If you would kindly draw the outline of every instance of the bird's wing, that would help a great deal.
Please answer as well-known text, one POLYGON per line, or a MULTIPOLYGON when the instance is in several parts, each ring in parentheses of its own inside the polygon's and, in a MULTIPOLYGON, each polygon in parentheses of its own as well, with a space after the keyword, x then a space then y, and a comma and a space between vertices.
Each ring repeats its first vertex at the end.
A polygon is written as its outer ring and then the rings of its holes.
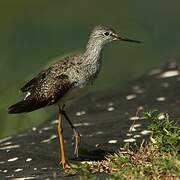
POLYGON ((42 71, 36 76, 25 84, 21 89, 22 92, 26 92, 29 91, 44 79, 50 71, 49 67, 48 69, 46 69, 42 71))
POLYGON ((24 92, 29 92, 25 98, 25 100, 31 98, 35 99, 40 103, 42 102, 46 104, 47 102, 50 106, 50 104, 54 104, 58 100, 67 93, 67 91, 75 84, 69 78, 69 77, 66 73, 67 69, 67 65, 65 65, 66 61, 60 61, 50 66, 49 68, 42 71, 35 77, 22 87, 21 90, 24 92))
POLYGON ((26 90, 30 88, 30 93, 24 100, 17 103, 9 107, 9 113, 17 113, 28 112, 33 111, 46 106, 54 104, 70 90, 73 85, 73 83, 69 80, 68 76, 62 73, 57 75, 52 73, 52 70, 51 72, 40 81, 39 79, 38 81, 38 77, 41 77, 41 75, 37 76, 35 79, 28 82, 29 83, 25 89, 26 90))
POLYGON ((40 86, 36 88, 35 93, 37 96, 37 98, 41 98, 38 100, 42 101, 46 101, 48 106, 55 103, 69 91, 74 84, 74 83, 70 81, 68 76, 67 75, 62 73, 60 74, 55 75, 50 73, 46 79, 39 85, 40 86))
MULTIPOLYGON (((37 84, 41 84, 41 80, 43 83, 44 81, 48 75, 48 74, 52 74, 53 70, 54 72, 55 73, 60 74, 65 71, 66 71, 67 67, 67 61, 73 62, 75 59, 80 58, 81 58, 81 54, 77 54, 75 55, 70 55, 66 57, 62 58, 64 59, 59 59, 56 63, 52 64, 49 68, 42 71, 36 76, 25 84, 21 89, 22 92, 26 92, 31 91, 35 86, 36 88, 37 84)), ((70 63, 70 67, 72 65, 74 65, 70 63)))

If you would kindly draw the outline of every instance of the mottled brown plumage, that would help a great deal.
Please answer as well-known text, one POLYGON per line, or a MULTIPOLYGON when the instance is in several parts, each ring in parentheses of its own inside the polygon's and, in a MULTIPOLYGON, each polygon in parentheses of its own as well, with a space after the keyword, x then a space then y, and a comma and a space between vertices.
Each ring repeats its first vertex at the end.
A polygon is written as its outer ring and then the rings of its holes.
POLYGON ((27 93, 28 93, 24 100, 14 105, 12 105, 9 109, 11 114, 12 113, 28 112, 31 111, 50 105, 57 103, 59 99, 65 95, 69 89, 73 86, 73 82, 70 81, 68 76, 66 73, 67 69, 72 68, 70 67, 74 64, 68 63, 69 57, 65 59, 60 61, 50 66, 49 68, 42 71, 35 77, 24 85, 21 89, 22 92, 27 93))

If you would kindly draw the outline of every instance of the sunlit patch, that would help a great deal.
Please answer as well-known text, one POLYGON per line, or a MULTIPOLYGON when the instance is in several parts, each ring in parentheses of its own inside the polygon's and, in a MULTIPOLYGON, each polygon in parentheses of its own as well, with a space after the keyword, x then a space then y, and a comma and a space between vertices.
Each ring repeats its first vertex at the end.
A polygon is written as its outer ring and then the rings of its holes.
POLYGON ((83 111, 76 112, 76 116, 81 116, 86 114, 86 111, 83 110, 83 111))
POLYGON ((32 127, 32 131, 36 131, 38 129, 35 127, 36 126, 32 127))
POLYGON ((87 122, 82 124, 84 125, 82 126, 89 126, 91 124, 87 122))
POLYGON ((19 137, 27 136, 26 135, 26 133, 22 133, 20 134, 16 135, 19 137))
POLYGON ((96 144, 95 147, 99 147, 99 144, 96 144))
POLYGON ((164 97, 157 97, 156 100, 159 101, 165 101, 167 99, 164 97))
POLYGON ((149 72, 149 75, 154 75, 158 74, 163 70, 156 68, 158 69, 154 69, 149 72))
POLYGON ((136 94, 131 94, 126 96, 126 100, 131 100, 136 98, 136 94))
POLYGON ((131 126, 129 130, 129 132, 133 132, 137 131, 136 128, 141 126, 141 124, 135 124, 131 125, 131 126))
POLYGON ((18 178, 13 178, 13 180, 26 180, 37 179, 37 177, 30 176, 28 177, 27 175, 26 177, 18 178))
POLYGON ((57 135, 52 135, 51 137, 40 142, 43 143, 50 143, 53 139, 57 138, 57 135))
POLYGON ((0 161, 0 164, 4 164, 6 162, 4 161, 0 161))
POLYGON ((148 130, 144 130, 140 132, 142 133, 140 134, 144 135, 152 133, 153 132, 148 130))
POLYGON ((0 143, 1 143, 8 140, 12 139, 12 137, 10 136, 2 139, 0 139, 0 143))
POLYGON ((132 88, 134 92, 135 93, 140 94, 144 93, 144 88, 143 90, 140 86, 136 85, 132 87, 132 88))
POLYGON ((15 169, 14 172, 19 172, 24 170, 21 168, 17 168, 19 169, 15 169))
POLYGON ((13 142, 10 141, 6 142, 0 145, 3 146, 4 146, 12 144, 12 143, 13 142))
POLYGON ((139 120, 143 120, 146 119, 146 118, 147 117, 143 116, 139 118, 141 119, 139 120))
POLYGON ((14 174, 5 176, 6 178, 10 178, 13 180, 17 178, 12 178, 12 177, 16 176, 14 174))
POLYGON ((93 134, 88 134, 90 135, 86 135, 89 137, 93 137, 93 134))
POLYGON ((113 107, 108 107, 108 111, 111 112, 109 111, 114 111, 115 108, 113 107))
POLYGON ((99 135, 104 133, 102 132, 104 131, 99 131, 95 133, 99 135))
POLYGON ((20 158, 16 157, 14 158, 9 159, 6 161, 10 162, 13 162, 19 159, 20 158))
POLYGON ((38 170, 36 169, 38 168, 33 168, 34 171, 38 170))
POLYGON ((51 126, 47 127, 45 127, 41 130, 46 131, 54 128, 51 126))
POLYGON ((85 123, 75 123, 74 125, 75 127, 82 126, 89 126, 91 124, 87 122, 85 123))
POLYGON ((81 161, 81 164, 86 164, 86 163, 90 165, 94 164, 95 163, 97 162, 95 161, 81 161))
POLYGON ((6 169, 2 171, 5 173, 9 171, 6 169))
POLYGON ((113 106, 114 104, 114 102, 110 102, 109 101, 108 106, 113 106))
POLYGON ((127 133, 126 136, 132 136, 132 133, 127 133))
POLYGON ((137 123, 139 124, 134 124, 135 129, 136 128, 141 126, 141 124, 137 123))
POLYGON ((171 71, 167 71, 163 73, 158 77, 162 78, 167 78, 177 76, 179 75, 179 71, 177 70, 169 70, 171 71))
POLYGON ((137 141, 133 138, 128 138, 130 139, 124 139, 124 142, 133 142, 137 141))
POLYGON ((117 140, 109 140, 108 143, 113 144, 117 143, 119 141, 117 140))
POLYGON ((135 132, 136 130, 137 129, 133 126, 131 126, 129 130, 131 132, 135 132))
POLYGON ((8 146, 0 147, 0 150, 4 150, 9 149, 19 148, 21 146, 19 145, 10 145, 12 146, 8 146))
POLYGON ((139 120, 139 116, 134 116, 130 117, 130 119, 131 120, 136 121, 134 120, 139 120))
POLYGON ((38 133, 41 134, 42 132, 42 130, 39 130, 38 133))
POLYGON ((32 161, 32 158, 28 158, 27 157, 26 162, 28 162, 32 161))
POLYGON ((81 126, 84 124, 82 123, 74 123, 75 128, 76 127, 81 126))
POLYGON ((139 135, 134 135, 134 138, 138 138, 142 136, 139 135))

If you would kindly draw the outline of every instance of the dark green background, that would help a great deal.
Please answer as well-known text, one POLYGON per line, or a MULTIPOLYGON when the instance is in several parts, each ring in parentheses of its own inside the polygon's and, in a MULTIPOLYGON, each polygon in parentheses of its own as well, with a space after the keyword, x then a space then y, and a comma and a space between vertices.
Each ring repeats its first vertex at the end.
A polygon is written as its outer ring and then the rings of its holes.
POLYGON ((175 0, 171 1, 157 0, 146 1, 142 0, 108 0, 110 1, 102 0, 51 0, 1 0, 0 3, 0 100, 0 136, 11 134, 38 123, 51 116, 57 109, 52 107, 27 114, 15 115, 8 115, 6 110, 8 106, 24 96, 20 94, 19 89, 23 84, 40 70, 49 64, 52 59, 60 56, 80 50, 85 47, 90 32, 95 25, 102 24, 106 24, 110 25, 123 35, 133 39, 142 40, 142 45, 124 42, 111 44, 104 49, 103 58, 103 65, 101 73, 95 85, 95 89, 100 89, 122 87, 130 81, 140 76, 154 66, 158 65, 167 61, 169 57, 175 57, 180 55, 180 0, 175 0))

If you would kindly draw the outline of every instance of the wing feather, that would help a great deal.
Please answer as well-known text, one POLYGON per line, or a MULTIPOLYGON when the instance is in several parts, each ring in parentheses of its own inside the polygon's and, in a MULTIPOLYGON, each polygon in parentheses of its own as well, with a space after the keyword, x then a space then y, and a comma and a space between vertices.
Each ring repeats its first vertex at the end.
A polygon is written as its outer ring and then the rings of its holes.
POLYGON ((50 70, 48 69, 41 71, 38 75, 29 81, 20 89, 22 92, 26 92, 29 91, 39 83, 41 82, 39 81, 41 81, 46 77, 50 70))

